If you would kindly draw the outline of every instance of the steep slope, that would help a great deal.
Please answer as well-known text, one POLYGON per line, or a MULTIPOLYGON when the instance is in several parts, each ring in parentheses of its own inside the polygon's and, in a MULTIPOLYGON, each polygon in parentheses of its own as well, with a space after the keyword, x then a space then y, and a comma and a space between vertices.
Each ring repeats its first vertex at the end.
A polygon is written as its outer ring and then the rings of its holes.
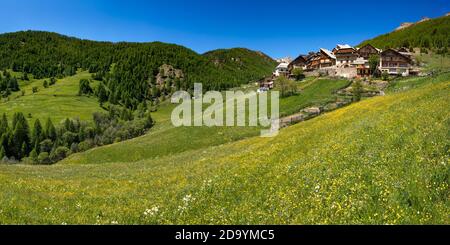
POLYGON ((448 161, 450 102, 448 95, 450 91, 450 78, 448 74, 434 79, 426 78, 419 88, 366 100, 283 130, 274 138, 253 138, 220 146, 186 152, 152 160, 145 160, 134 163, 119 163, 84 165, 25 166, 0 166, 0 223, 100 223, 195 224, 199 223, 226 224, 362 223, 385 224, 448 223, 449 203, 449 179, 450 169, 448 161))
MULTIPOLYGON (((174 107, 172 104, 166 104, 159 107, 158 111, 154 112, 152 115, 156 122, 155 126, 148 134, 141 137, 124 142, 97 148, 79 154, 75 154, 64 160, 61 164, 101 164, 115 162, 131 162, 160 157, 192 150, 200 149, 232 142, 260 134, 260 127, 181 127, 175 128, 170 121, 171 113, 174 107)), ((343 80, 321 79, 315 79, 297 95, 280 99, 280 115, 283 116, 295 113, 308 106, 318 106, 330 101, 336 101, 335 91, 348 85, 349 81, 343 80)))
MULTIPOLYGON (((255 65, 247 63, 236 66, 217 67, 209 56, 202 56, 187 48, 177 45, 157 42, 147 43, 116 43, 82 40, 53 33, 36 31, 26 31, 23 32, 0 34, 0 69, 10 68, 14 70, 33 74, 37 78, 74 75, 77 69, 81 68, 105 78, 107 85, 112 92, 113 102, 119 101, 129 106, 135 106, 138 102, 160 95, 160 91, 154 92, 151 88, 157 86, 167 90, 162 92, 170 93, 172 88, 191 88, 195 82, 202 82, 205 89, 221 89, 235 87, 270 74, 276 63, 266 56, 260 55, 255 51, 238 52, 241 60, 255 63, 255 65), (179 69, 183 75, 178 81, 169 80, 167 86, 158 85, 157 76, 163 65, 169 66, 175 69, 179 69)), ((235 52, 232 50, 223 52, 235 52)))
POLYGON ((406 28, 388 33, 363 42, 358 47, 369 43, 376 47, 384 49, 388 48, 409 47, 438 48, 450 47, 450 16, 445 17, 437 18, 414 24, 406 28))
POLYGON ((35 119, 39 119, 43 122, 49 118, 55 123, 58 124, 63 120, 67 118, 78 118, 85 121, 91 121, 93 112, 105 111, 99 105, 97 98, 84 96, 78 96, 79 83, 80 79, 89 79, 92 75, 84 71, 73 76, 58 79, 55 85, 44 88, 43 83, 44 79, 37 80, 33 79, 25 83, 21 84, 21 91, 14 93, 6 100, 0 102, 0 114, 6 113, 10 117, 17 112, 21 112, 28 116, 32 126, 35 119), (32 90, 33 87, 39 88, 37 92, 33 93, 32 90))
POLYGON ((248 81, 254 81, 270 74, 276 66, 276 62, 271 58, 263 53, 253 51, 248 49, 242 48, 236 48, 232 49, 224 49, 214 50, 206 53, 203 55, 215 64, 215 66, 222 70, 230 72, 235 72, 238 79, 242 79, 248 81))

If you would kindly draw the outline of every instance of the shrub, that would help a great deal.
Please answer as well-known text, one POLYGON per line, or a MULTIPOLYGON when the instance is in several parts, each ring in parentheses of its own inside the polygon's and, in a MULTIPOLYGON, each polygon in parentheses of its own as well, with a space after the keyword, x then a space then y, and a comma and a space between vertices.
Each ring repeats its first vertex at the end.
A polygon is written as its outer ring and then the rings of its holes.
POLYGON ((38 157, 38 162, 41 164, 50 164, 51 162, 49 155, 47 152, 41 152, 38 157))
POLYGON ((54 162, 55 162, 59 161, 63 159, 67 156, 68 156, 69 150, 67 147, 61 146, 57 148, 56 149, 56 150, 51 153, 50 159, 54 162))
POLYGON ((56 84, 56 78, 52 77, 50 80, 49 85, 51 86, 55 84, 56 84))
POLYGON ((361 95, 363 90, 362 85, 360 80, 356 80, 353 84, 352 89, 353 97, 353 101, 355 101, 356 102, 361 100, 361 95))
POLYGON ((83 152, 88 150, 92 148, 94 145, 92 140, 88 139, 88 140, 83 141, 78 144, 78 150, 79 152, 83 152))
POLYGON ((389 74, 385 71, 383 71, 382 76, 381 74, 382 80, 387 81, 389 80, 389 74))
POLYGON ((51 140, 49 139, 45 139, 47 140, 43 140, 39 145, 40 145, 40 152, 50 152, 53 146, 53 144, 51 140))
POLYGON ((303 72, 303 69, 301 68, 297 68, 293 69, 292 73, 297 81, 301 80, 305 78, 305 76, 303 72))
POLYGON ((280 77, 276 79, 275 84, 277 90, 280 91, 281 97, 288 97, 297 93, 297 86, 295 82, 284 77, 280 77))

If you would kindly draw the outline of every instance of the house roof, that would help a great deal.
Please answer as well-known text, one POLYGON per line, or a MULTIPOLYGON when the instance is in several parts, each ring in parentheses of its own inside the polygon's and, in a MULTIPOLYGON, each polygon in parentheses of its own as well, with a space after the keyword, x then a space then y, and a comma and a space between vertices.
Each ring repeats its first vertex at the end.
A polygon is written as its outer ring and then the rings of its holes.
POLYGON ((369 43, 357 49, 359 50, 364 47, 369 46, 370 46, 376 50, 380 53, 382 52, 382 50, 378 48, 375 47, 369 43))
POLYGON ((342 44, 344 45, 340 44, 339 44, 335 47, 338 49, 346 49, 353 48, 351 46, 347 44, 342 44))
POLYGON ((306 63, 307 59, 307 55, 300 55, 291 62, 290 63, 289 65, 292 65, 298 62, 301 62, 306 63))
POLYGON ((399 52, 396 50, 391 48, 389 49, 388 49, 382 52, 381 54, 383 54, 389 51, 391 51, 401 56, 402 56, 407 59, 411 61, 411 57, 408 55, 404 53, 400 52, 399 52))
POLYGON ((355 50, 354 48, 342 48, 344 49, 339 49, 334 52, 335 55, 338 54, 352 53, 356 51, 355 50))
POLYGON ((321 47, 320 51, 328 56, 333 59, 336 59, 335 55, 329 50, 322 48, 321 47))
POLYGON ((288 67, 288 63, 281 63, 275 68, 279 69, 277 68, 287 68, 288 67))

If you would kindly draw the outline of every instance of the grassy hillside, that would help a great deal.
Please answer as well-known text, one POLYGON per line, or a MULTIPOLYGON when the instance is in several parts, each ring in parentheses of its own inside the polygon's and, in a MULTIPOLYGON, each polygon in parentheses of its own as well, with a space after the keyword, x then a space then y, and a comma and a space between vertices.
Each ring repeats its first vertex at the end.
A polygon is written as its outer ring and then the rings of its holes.
POLYGON ((49 116, 53 122, 58 123, 67 118, 79 118, 82 120, 92 120, 92 113, 98 111, 103 111, 95 97, 78 96, 79 83, 80 79, 88 79, 92 76, 87 72, 82 72, 77 75, 57 80, 56 84, 47 88, 42 87, 44 79, 32 79, 28 82, 20 82, 21 90, 25 91, 24 96, 20 91, 12 94, 8 100, 3 99, 0 103, 0 114, 7 113, 10 117, 16 112, 21 112, 28 116, 31 115, 31 119, 39 118, 41 121, 45 121, 49 116), (38 87, 38 92, 32 93, 32 87, 38 87))
MULTIPOLYGON (((118 162, 131 162, 140 160, 160 157, 196 149, 200 149, 232 142, 245 138, 259 135, 260 131, 260 127, 185 127, 175 128, 170 121, 171 112, 175 105, 168 104, 164 104, 152 115, 156 122, 156 126, 146 135, 129 141, 98 148, 82 153, 74 155, 63 161, 63 163, 78 164, 84 164, 118 162)), ((321 79, 317 79, 301 85, 303 90, 300 94, 286 98, 280 99, 280 115, 289 115, 298 112, 305 107, 315 105, 317 106, 329 101, 335 101, 337 96, 333 93, 337 90, 347 85, 348 81, 343 80, 321 79)))
POLYGON ((231 72, 235 73, 238 78, 240 77, 249 81, 255 81, 267 75, 272 73, 276 65, 276 63, 273 59, 266 55, 260 52, 257 52, 243 48, 236 48, 232 49, 223 49, 215 50, 208 52, 203 55, 204 56, 214 63, 216 67, 227 72, 231 72))
POLYGON ((108 96, 115 103, 122 103, 131 108, 136 107, 142 101, 158 97, 163 93, 170 94, 172 90, 181 88, 186 89, 192 88, 194 83, 202 82, 205 89, 219 90, 238 86, 271 74, 276 65, 274 61, 266 56, 254 51, 239 49, 220 51, 227 56, 238 56, 242 62, 219 67, 214 64, 215 57, 203 56, 187 48, 177 45, 158 42, 146 43, 116 43, 82 40, 53 33, 36 31, 20 32, 0 34, 0 69, 6 69, 33 74, 37 78, 71 76, 80 68, 96 74, 99 78, 104 78, 106 86, 113 92, 108 96), (165 80, 163 85, 157 78, 164 64, 180 71, 180 77, 171 77, 165 80), (155 91, 154 87, 158 87, 159 91, 155 91))
POLYGON ((450 16, 447 16, 415 24, 412 26, 398 31, 394 31, 363 42, 357 46, 362 46, 369 43, 379 48, 385 49, 389 48, 408 47, 438 48, 450 47, 450 16))
POLYGON ((448 95, 450 91, 450 76, 446 74, 431 81, 429 77, 417 84, 417 88, 380 97, 371 98, 283 130, 274 138, 262 138, 256 137, 229 144, 188 151, 159 158, 127 163, 122 162, 86 165, 22 166, 0 165, 0 223, 78 223, 205 224, 279 224, 340 223, 402 224, 409 223, 449 223, 449 160, 450 102, 448 95))

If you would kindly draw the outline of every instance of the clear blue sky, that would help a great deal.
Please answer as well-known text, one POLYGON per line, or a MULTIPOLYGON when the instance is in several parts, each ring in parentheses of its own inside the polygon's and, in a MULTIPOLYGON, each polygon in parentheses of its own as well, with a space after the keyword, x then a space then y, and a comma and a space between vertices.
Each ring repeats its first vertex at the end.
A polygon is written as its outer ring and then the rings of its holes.
POLYGON ((161 0, 157 1, 129 0, 124 1, 114 0, 78 0, 74 1, 38 0, 0 0, 0 33, 24 30, 40 30, 51 31, 86 39, 108 41, 135 41, 139 42, 160 41, 183 45, 200 53, 219 48, 244 47, 262 51, 273 57, 293 56, 323 47, 332 49, 337 43, 357 44, 363 40, 391 31, 402 22, 417 21, 425 16, 430 17, 441 16, 450 11, 450 0, 382 0, 378 1, 352 0, 341 0, 337 1, 323 0, 294 1, 290 0, 271 1, 267 0, 252 1, 248 0, 161 0))

